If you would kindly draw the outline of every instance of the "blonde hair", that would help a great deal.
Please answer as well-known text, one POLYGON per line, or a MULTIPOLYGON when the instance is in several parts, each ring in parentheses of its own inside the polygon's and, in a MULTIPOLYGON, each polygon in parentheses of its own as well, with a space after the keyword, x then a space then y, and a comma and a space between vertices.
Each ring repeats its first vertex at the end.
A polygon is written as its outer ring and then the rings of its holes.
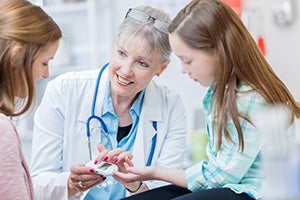
POLYGON ((217 0, 193 0, 183 9, 178 14, 172 22, 169 28, 170 33, 176 32, 179 36, 190 48, 199 49, 208 52, 217 52, 218 64, 214 82, 215 86, 213 97, 216 104, 215 113, 218 119, 218 149, 220 149, 223 134, 227 139, 231 139, 226 125, 229 117, 232 118, 238 133, 239 141, 239 146, 243 151, 244 145, 244 141, 241 126, 238 117, 241 117, 251 122, 248 116, 238 113, 236 102, 238 88, 240 87, 242 82, 248 84, 257 92, 264 97, 267 102, 272 105, 279 104, 287 105, 292 114, 291 123, 294 121, 294 116, 299 118, 300 114, 300 107, 284 84, 274 72, 264 57, 250 34, 236 13, 228 6, 224 3, 217 0))
POLYGON ((47 45, 52 42, 59 40, 62 36, 61 30, 51 17, 46 14, 40 7, 36 6, 25 0, 1 0, 0 3, 0 112, 5 114, 8 116, 17 116, 24 113, 30 108, 35 96, 35 87, 32 75, 32 65, 38 53, 47 45), (16 98, 18 90, 28 91, 27 98, 22 100, 16 98), (15 55, 14 50, 18 46, 22 47, 17 51, 17 55, 15 55), (21 109, 16 112, 15 109, 17 105, 21 105, 21 109))
MULTIPOLYGON (((161 31, 156 28, 151 20, 143 23, 136 19, 129 17, 126 15, 125 19, 120 26, 118 35, 117 42, 122 41, 129 41, 137 37, 144 39, 148 48, 149 53, 154 52, 161 52, 161 64, 168 60, 172 51, 169 41, 168 34, 161 31)), ((155 8, 148 6, 138 6, 132 10, 138 10, 143 12, 154 18, 161 21, 165 22, 166 24, 170 24, 171 20, 169 17, 169 15, 162 10, 157 8, 155 8)))

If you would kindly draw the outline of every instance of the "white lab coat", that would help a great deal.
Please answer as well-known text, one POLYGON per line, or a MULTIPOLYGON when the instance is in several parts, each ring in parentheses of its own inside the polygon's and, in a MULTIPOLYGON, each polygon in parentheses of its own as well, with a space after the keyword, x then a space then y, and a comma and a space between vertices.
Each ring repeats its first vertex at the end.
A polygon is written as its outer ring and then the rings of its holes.
MULTIPOLYGON (((57 200, 61 199, 63 200, 68 199, 67 186, 67 182, 71 166, 75 164, 86 164, 89 160, 86 130, 86 120, 90 114, 96 79, 99 69, 81 72, 71 72, 64 74, 49 82, 40 105, 37 110, 34 119, 34 130, 32 147, 31 170, 36 198, 42 200, 53 199, 57 200)), ((158 134, 156 147, 151 165, 158 165, 173 168, 182 168, 184 157, 186 138, 186 116, 184 107, 178 95, 164 86, 157 84, 153 81, 146 87, 143 105, 141 112, 136 139, 133 149, 133 162, 136 167, 141 167, 145 166, 148 158, 152 142, 152 138, 155 133, 152 125, 152 121, 157 121, 157 130, 158 134)), ((96 115, 100 115, 108 78, 108 70, 105 70, 101 78, 95 112, 96 115)), ((93 160, 98 153, 96 146, 100 139, 99 128, 99 123, 92 123, 91 126, 93 160)), ((166 183, 158 181, 147 181, 146 183, 149 188, 156 187, 166 183)), ((84 195, 77 195, 81 197, 73 197, 70 199, 83 199, 84 195)))

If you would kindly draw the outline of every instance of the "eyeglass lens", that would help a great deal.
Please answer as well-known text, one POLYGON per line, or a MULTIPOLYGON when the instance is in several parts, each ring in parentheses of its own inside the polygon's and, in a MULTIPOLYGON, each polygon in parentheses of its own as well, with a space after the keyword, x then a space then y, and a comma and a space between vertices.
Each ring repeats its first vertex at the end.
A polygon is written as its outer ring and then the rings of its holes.
POLYGON ((129 15, 132 18, 137 20, 143 23, 144 23, 148 21, 152 21, 155 28, 158 29, 158 30, 168 34, 168 28, 169 24, 163 21, 159 20, 158 20, 155 18, 142 11, 138 10, 135 10, 130 8, 127 13, 125 17, 126 19, 129 15))

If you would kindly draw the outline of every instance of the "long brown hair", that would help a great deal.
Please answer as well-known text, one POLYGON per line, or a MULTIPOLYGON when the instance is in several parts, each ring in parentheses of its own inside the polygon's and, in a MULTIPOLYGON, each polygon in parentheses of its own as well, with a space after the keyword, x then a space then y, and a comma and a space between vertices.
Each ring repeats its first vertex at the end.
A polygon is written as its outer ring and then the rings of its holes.
POLYGON ((52 42, 59 40, 62 36, 61 30, 51 17, 46 14, 40 7, 36 6, 25 0, 1 0, 0 3, 0 112, 8 116, 17 116, 27 111, 35 98, 35 84, 32 75, 32 65, 38 53, 47 45, 52 42), (27 95, 26 99, 19 99, 17 94, 19 90, 27 91, 27 95), (21 47, 15 56, 14 50, 17 45, 21 47), (21 108, 16 111, 17 106, 21 108))
POLYGON ((288 106, 292 113, 291 124, 294 120, 294 114, 298 119, 300 115, 300 105, 295 100, 287 88, 274 72, 266 60, 257 46, 256 43, 236 13, 227 5, 217 0, 192 0, 186 7, 181 10, 172 22, 169 28, 170 33, 176 32, 181 39, 191 48, 198 49, 208 52, 217 52, 218 64, 214 80, 215 87, 213 97, 215 104, 215 113, 218 119, 218 149, 220 149, 222 141, 223 134, 227 139, 231 139, 226 125, 229 117, 233 120, 238 133, 239 146, 243 152, 244 142, 241 126, 238 117, 241 117, 251 122, 247 116, 238 112, 236 102, 237 92, 243 81, 264 97, 267 102, 272 105, 279 104, 283 104, 288 106))

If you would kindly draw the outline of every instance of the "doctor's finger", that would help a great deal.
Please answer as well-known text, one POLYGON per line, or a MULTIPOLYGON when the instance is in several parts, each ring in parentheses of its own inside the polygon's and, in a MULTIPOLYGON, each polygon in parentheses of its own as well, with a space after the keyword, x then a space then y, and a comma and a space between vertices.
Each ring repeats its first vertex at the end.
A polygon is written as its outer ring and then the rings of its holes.
POLYGON ((89 168, 90 167, 86 167, 83 165, 73 165, 71 168, 69 177, 70 181, 75 182, 81 181, 83 180, 96 179, 97 177, 97 176, 94 172, 94 170, 89 168))
POLYGON ((70 174, 69 179, 72 184, 73 185, 77 187, 78 185, 79 187, 81 186, 77 184, 80 182, 80 183, 85 186, 80 188, 88 188, 92 185, 100 181, 101 182, 107 178, 101 175, 96 174, 92 173, 94 174, 83 174, 79 175, 75 174, 70 174))
POLYGON ((114 158, 114 162, 117 163, 123 162, 121 163, 125 162, 125 160, 126 158, 130 160, 134 157, 133 156, 131 152, 127 151, 128 152, 123 152, 118 155, 118 156, 114 158))
POLYGON ((99 184, 105 180, 106 180, 106 177, 102 176, 99 176, 99 175, 95 178, 97 179, 92 179, 86 180, 82 179, 84 180, 81 180, 81 182, 86 188, 90 188, 98 184, 99 184))
POLYGON ((110 152, 106 149, 105 149, 100 152, 99 153, 99 154, 96 158, 94 162, 94 164, 97 164, 101 162, 102 161, 106 161, 110 158, 106 155, 110 152))
POLYGON ((85 166, 86 165, 78 164, 74 164, 76 165, 72 165, 70 171, 71 172, 70 175, 74 175, 87 174, 91 173, 90 170, 91 169, 85 166))
POLYGON ((124 151, 120 148, 117 148, 112 150, 107 154, 111 157, 117 156, 123 152, 124 151))
POLYGON ((117 148, 112 150, 106 155, 109 157, 108 161, 114 163, 116 163, 120 160, 119 155, 123 153, 123 150, 121 148, 117 148))
POLYGON ((106 162, 116 162, 118 161, 117 156, 124 151, 120 148, 117 148, 110 151, 104 150, 99 154, 103 154, 104 155, 103 151, 104 152, 107 152, 105 156, 104 156, 102 160, 106 162))
POLYGON ((106 148, 103 144, 99 143, 97 145, 98 152, 100 153, 104 150, 106 150, 106 148))
POLYGON ((83 192, 93 187, 98 184, 99 184, 105 180, 106 178, 107 177, 102 177, 98 176, 97 179, 93 180, 87 180, 89 181, 84 180, 72 181, 70 178, 68 181, 68 185, 69 185, 73 186, 70 188, 76 188, 77 191, 83 192))

